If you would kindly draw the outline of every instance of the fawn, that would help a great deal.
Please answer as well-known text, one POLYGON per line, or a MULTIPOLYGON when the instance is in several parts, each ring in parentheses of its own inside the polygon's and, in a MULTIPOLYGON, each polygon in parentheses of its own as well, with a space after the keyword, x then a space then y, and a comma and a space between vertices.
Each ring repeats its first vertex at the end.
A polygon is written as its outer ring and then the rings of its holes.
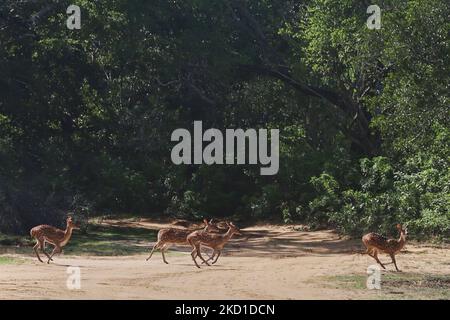
POLYGON ((52 258, 54 254, 62 252, 62 247, 66 245, 70 239, 72 235, 72 231, 75 229, 79 229, 79 227, 74 224, 72 217, 69 216, 66 221, 66 229, 62 230, 49 225, 39 225, 31 229, 30 232, 31 237, 35 238, 37 242, 33 248, 39 261, 43 262, 39 255, 38 250, 39 248, 46 255, 48 259, 47 264, 54 260, 52 258), (45 250, 45 244, 47 243, 54 245, 54 248, 50 256, 45 250))
POLYGON ((400 234, 400 238, 398 240, 394 239, 388 239, 380 234, 374 233, 368 233, 362 237, 362 241, 367 248, 366 253, 370 256, 374 258, 385 270, 387 268, 383 265, 378 258, 378 252, 383 252, 389 254, 394 264, 397 271, 400 271, 397 266, 395 256, 404 246, 406 242, 407 228, 403 229, 401 224, 397 224, 397 228, 400 234))
POLYGON ((187 236, 187 240, 193 249, 191 255, 196 266, 200 268, 196 260, 196 257, 199 256, 202 261, 209 266, 208 261, 213 259, 216 255, 216 259, 211 264, 215 264, 217 261, 225 244, 229 241, 234 234, 241 235, 240 230, 232 223, 227 222, 228 230, 225 234, 210 233, 203 231, 195 231, 187 236), (202 256, 200 250, 201 245, 214 249, 213 255, 206 261, 202 256))
MULTIPOLYGON (((153 253, 156 249, 160 249, 164 263, 168 264, 168 263, 165 257, 165 253, 171 245, 175 244, 188 245, 187 236, 193 232, 193 230, 187 229, 169 228, 159 230, 157 237, 157 241, 152 250, 149 256, 146 260, 147 261, 151 258, 153 253)), ((212 218, 208 223, 208 219, 204 219, 203 221, 205 225, 203 231, 208 232, 217 232, 219 231, 213 222, 212 218)))

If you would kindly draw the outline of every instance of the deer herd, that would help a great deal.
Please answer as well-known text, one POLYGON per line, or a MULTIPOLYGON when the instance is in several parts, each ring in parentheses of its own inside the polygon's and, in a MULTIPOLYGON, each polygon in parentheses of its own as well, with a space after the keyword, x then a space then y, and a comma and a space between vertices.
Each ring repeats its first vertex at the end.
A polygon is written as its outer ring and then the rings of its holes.
MULTIPOLYGON (((201 268, 196 260, 198 256, 203 264, 210 265, 208 262, 212 260, 211 264, 215 264, 220 256, 224 247, 234 234, 241 235, 240 229, 231 222, 226 222, 227 229, 224 233, 213 220, 203 219, 205 225, 203 229, 196 230, 175 228, 167 228, 159 230, 157 237, 157 241, 154 245, 147 260, 151 258, 155 250, 160 250, 164 263, 168 264, 165 253, 171 245, 190 245, 192 249, 191 255, 196 267, 201 268), (201 246, 207 247, 213 250, 212 254, 206 261, 201 253, 201 246)), ((73 230, 79 228, 73 221, 72 217, 69 216, 66 220, 66 229, 62 230, 49 225, 40 225, 35 227, 30 230, 30 236, 36 240, 36 244, 33 249, 39 261, 43 262, 38 252, 39 248, 48 258, 47 263, 54 260, 51 258, 56 254, 62 252, 62 248, 67 244, 71 237, 73 230), (52 253, 50 255, 44 250, 47 243, 54 246, 52 253)), ((378 253, 385 253, 390 256, 397 271, 400 271, 397 266, 395 256, 405 245, 406 241, 407 229, 398 224, 397 229, 400 235, 398 239, 389 239, 384 236, 377 233, 368 233, 362 237, 362 242, 367 249, 364 253, 374 258, 381 267, 386 269, 384 264, 378 258, 378 253)))

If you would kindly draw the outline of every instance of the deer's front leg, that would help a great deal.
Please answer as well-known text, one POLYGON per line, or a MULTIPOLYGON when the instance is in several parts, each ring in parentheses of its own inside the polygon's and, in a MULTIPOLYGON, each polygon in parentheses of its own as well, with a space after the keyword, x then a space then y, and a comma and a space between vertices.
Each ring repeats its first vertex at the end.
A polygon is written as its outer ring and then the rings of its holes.
POLYGON ((218 259, 221 254, 221 250, 219 250, 216 258, 212 263, 213 264, 215 264, 216 263, 218 259))
MULTIPOLYGON (((213 254, 205 261, 208 262, 211 260, 213 260, 216 254, 216 250, 214 248, 213 250, 213 254)), ((205 262, 202 262, 203 265, 205 262)))
POLYGON ((46 246, 46 243, 44 242, 42 247, 42 251, 47 257, 50 261, 54 261, 53 260, 50 256, 45 250, 46 246))
POLYGON ((398 272, 402 271, 398 269, 396 262, 395 255, 393 254, 389 255, 391 256, 392 262, 393 262, 395 267, 398 272))
POLYGON ((53 256, 57 253, 61 253, 62 251, 61 247, 60 247, 56 245, 55 246, 55 247, 52 252, 52 253, 49 258, 47 263, 49 264, 49 263, 52 259, 53 256))

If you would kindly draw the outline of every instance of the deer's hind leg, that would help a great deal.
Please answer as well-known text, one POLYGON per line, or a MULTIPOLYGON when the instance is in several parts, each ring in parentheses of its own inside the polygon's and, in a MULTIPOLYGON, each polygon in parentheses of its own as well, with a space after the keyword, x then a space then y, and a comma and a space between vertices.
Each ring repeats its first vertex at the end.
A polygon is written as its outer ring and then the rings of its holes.
POLYGON ((213 264, 215 264, 220 256, 221 254, 221 250, 218 250, 218 252, 216 258, 212 263, 213 264))
POLYGON ((61 253, 62 251, 61 247, 57 245, 56 244, 47 262, 49 264, 52 259, 53 256, 57 253, 61 253))
POLYGON ((160 242, 158 241, 153 247, 149 256, 146 260, 147 261, 152 257, 153 253, 156 249, 160 249, 160 242))
POLYGON ((42 251, 47 257, 50 261, 54 261, 53 260, 50 256, 45 250, 46 244, 45 240, 43 243, 43 245, 41 249, 42 251))
POLYGON ((205 260, 201 254, 201 250, 200 245, 199 243, 196 247, 196 250, 197 254, 204 263, 209 266, 209 263, 205 260))
MULTIPOLYGON (((217 253, 215 249, 213 249, 213 252, 211 256, 210 255, 206 261, 206 262, 210 262, 208 261, 213 260, 216 254, 217 253)), ((203 265, 205 262, 202 262, 203 265)))
POLYGON ((373 253, 375 250, 373 247, 369 246, 366 245, 366 251, 362 254, 367 254, 372 257, 374 257, 373 254, 373 253))
POLYGON ((193 243, 193 242, 189 240, 189 244, 192 246, 193 250, 191 251, 191 255, 194 262, 197 268, 201 268, 200 267, 197 262, 196 259, 196 258, 198 254, 198 250, 200 250, 199 246, 198 245, 193 243))
POLYGON ((44 241, 45 240, 41 239, 36 238, 36 244, 33 248, 36 255, 39 261, 43 263, 43 262, 39 255, 38 250, 38 249, 42 249, 44 245, 44 241))
POLYGON ((378 263, 380 264, 383 269, 387 269, 385 267, 378 258, 378 252, 377 250, 373 250, 373 255, 371 255, 377 262, 378 263))

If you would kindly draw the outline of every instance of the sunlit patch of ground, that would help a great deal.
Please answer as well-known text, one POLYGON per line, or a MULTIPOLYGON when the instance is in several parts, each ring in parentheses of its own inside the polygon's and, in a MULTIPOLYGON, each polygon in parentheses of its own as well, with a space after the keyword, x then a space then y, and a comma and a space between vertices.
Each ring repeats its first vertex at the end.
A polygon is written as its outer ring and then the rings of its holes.
MULTIPOLYGON (((258 225, 242 229, 242 236, 233 237, 226 246, 217 264, 209 267, 204 265, 199 270, 193 263, 189 246, 173 246, 166 257, 170 264, 163 263, 160 252, 156 252, 150 261, 146 261, 159 229, 183 225, 145 219, 108 219, 93 221, 86 233, 75 231, 73 238, 64 249, 64 254, 56 256, 51 264, 39 263, 33 253, 32 244, 27 237, 13 240, 2 238, 11 244, 0 248, 0 299, 214 299, 449 299, 450 251, 448 245, 433 245, 408 242, 404 250, 396 256, 398 266, 403 272, 395 272, 392 264, 387 265, 387 270, 381 270, 381 290, 370 290, 366 289, 367 267, 376 263, 370 256, 360 254, 363 250, 360 239, 346 240, 330 230, 310 231, 292 226, 258 225), (80 267, 82 279, 81 290, 68 290, 66 286, 68 266, 80 267)), ((389 256, 383 255, 379 257, 385 264, 390 261, 389 256)), ((200 223, 186 226, 193 229, 201 227, 200 223)))

